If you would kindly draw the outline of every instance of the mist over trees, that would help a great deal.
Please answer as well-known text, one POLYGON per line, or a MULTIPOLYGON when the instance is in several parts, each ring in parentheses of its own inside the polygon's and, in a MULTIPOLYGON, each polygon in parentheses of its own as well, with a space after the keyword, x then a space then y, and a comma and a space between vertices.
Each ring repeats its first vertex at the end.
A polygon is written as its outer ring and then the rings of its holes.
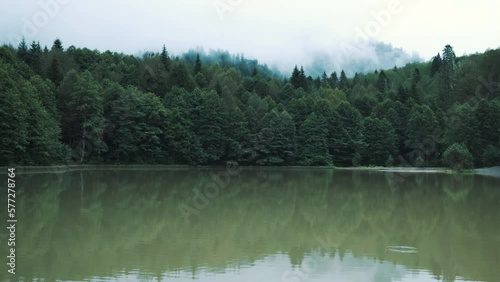
POLYGON ((146 52, 140 57, 108 51, 104 52, 71 46, 67 47, 58 39, 51 47, 42 48, 38 42, 27 43, 23 40, 17 48, 5 45, 0 48, 0 164, 33 165, 78 163, 220 165, 232 160, 243 165, 428 166, 448 166, 459 168, 500 165, 500 50, 490 50, 483 53, 458 58, 449 44, 430 61, 355 73, 348 76, 348 71, 329 68, 310 70, 298 64, 285 77, 254 60, 222 51, 213 51, 208 54, 192 50, 180 57, 172 57, 165 46, 158 52, 146 52))

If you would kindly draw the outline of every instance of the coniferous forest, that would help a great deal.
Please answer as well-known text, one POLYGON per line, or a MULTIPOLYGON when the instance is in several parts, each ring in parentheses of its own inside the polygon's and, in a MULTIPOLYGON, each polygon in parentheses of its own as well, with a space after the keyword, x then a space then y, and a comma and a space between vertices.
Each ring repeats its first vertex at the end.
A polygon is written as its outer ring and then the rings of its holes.
POLYGON ((23 40, 17 48, 5 45, 0 48, 0 165, 113 164, 163 164, 218 165, 234 162, 244 165, 282 166, 287 165, 320 166, 404 166, 427 167, 447 166, 457 169, 500 165, 500 49, 458 58, 449 44, 430 61, 366 73, 326 72, 317 77, 310 76, 299 64, 288 74, 282 75, 255 61, 222 53, 219 59, 198 56, 171 57, 164 46, 160 53, 148 52, 139 57, 108 51, 104 52, 71 46, 66 48, 59 39, 51 46, 42 48, 38 42, 27 43, 23 40))

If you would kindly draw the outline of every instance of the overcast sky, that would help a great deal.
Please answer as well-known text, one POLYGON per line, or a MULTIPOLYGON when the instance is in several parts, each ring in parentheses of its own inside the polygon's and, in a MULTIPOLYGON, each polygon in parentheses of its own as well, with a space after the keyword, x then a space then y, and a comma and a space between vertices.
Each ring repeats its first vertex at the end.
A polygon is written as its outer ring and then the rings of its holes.
POLYGON ((417 53, 425 60, 429 59, 447 44, 451 44, 458 55, 482 52, 489 48, 494 49, 500 46, 500 26, 499 22, 500 0, 441 0, 437 1, 425 0, 357 0, 352 1, 316 0, 145 0, 0 0, 0 42, 17 45, 20 37, 24 35, 28 41, 38 40, 44 45, 51 45, 56 36, 61 39, 65 47, 71 45, 136 54, 144 50, 159 51, 164 43, 172 54, 181 54, 189 49, 201 46, 205 49, 225 49, 232 53, 244 53, 247 58, 255 58, 270 65, 306 64, 312 55, 318 52, 325 53, 351 52, 369 41, 381 41, 403 49, 410 54, 417 53))

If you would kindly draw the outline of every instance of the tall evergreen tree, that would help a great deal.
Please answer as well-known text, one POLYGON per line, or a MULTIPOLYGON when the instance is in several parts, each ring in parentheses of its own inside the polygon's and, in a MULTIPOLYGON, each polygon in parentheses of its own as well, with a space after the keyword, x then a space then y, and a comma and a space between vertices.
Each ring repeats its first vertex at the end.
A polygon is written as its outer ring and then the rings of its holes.
POLYGON ((60 39, 56 39, 54 42, 51 50, 53 51, 62 52, 64 51, 64 49, 62 45, 62 43, 60 39))
POLYGON ((379 74, 377 82, 377 88, 381 93, 385 93, 386 90, 388 86, 388 80, 386 75, 384 71, 382 70, 379 74))
POLYGON ((41 74, 41 61, 42 51, 39 42, 32 41, 28 54, 28 59, 27 61, 28 63, 36 74, 41 74))
POLYGON ((330 86, 334 89, 338 87, 338 77, 336 72, 333 72, 331 75, 329 81, 330 79, 330 86))
POLYGON ((28 62, 28 58, 29 56, 28 52, 28 48, 25 40, 24 37, 23 37, 18 47, 17 51, 17 55, 20 60, 26 62, 28 62))
POLYGON ((349 82, 345 73, 343 69, 341 72, 340 79, 338 83, 338 85, 339 89, 344 90, 350 88, 349 82))
POLYGON ((434 77, 435 74, 440 71, 440 70, 442 66, 442 62, 441 55, 438 53, 435 57, 434 56, 432 60, 431 71, 431 77, 434 77))
POLYGON ((194 69, 194 73, 195 75, 201 72, 202 66, 202 65, 199 54, 197 54, 196 57, 194 69))
POLYGON ((163 45, 162 51, 160 55, 160 58, 163 65, 166 71, 169 71, 171 66, 171 59, 170 59, 168 51, 166 49, 165 45, 163 45))

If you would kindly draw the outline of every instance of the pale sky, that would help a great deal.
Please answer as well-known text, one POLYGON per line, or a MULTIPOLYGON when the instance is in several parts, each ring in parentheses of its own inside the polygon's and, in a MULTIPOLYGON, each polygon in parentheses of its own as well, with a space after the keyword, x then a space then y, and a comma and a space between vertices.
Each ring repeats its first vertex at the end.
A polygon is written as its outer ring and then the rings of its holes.
POLYGON ((142 51, 159 51, 164 43, 170 52, 177 55, 200 46, 206 49, 225 49, 232 53, 244 53, 246 58, 256 58, 262 63, 284 67, 310 63, 313 55, 319 53, 329 54, 347 52, 353 48, 363 49, 366 40, 385 42, 428 60, 449 43, 453 46, 457 55, 484 52, 487 48, 495 49, 500 46, 500 0, 436 0, 360 0, 356 1, 314 0, 151 0, 136 1, 128 0, 0 0, 0 43, 10 43, 16 47, 22 35, 29 41, 36 40, 50 47, 56 36, 62 40, 64 47, 74 46, 136 54, 142 51))

